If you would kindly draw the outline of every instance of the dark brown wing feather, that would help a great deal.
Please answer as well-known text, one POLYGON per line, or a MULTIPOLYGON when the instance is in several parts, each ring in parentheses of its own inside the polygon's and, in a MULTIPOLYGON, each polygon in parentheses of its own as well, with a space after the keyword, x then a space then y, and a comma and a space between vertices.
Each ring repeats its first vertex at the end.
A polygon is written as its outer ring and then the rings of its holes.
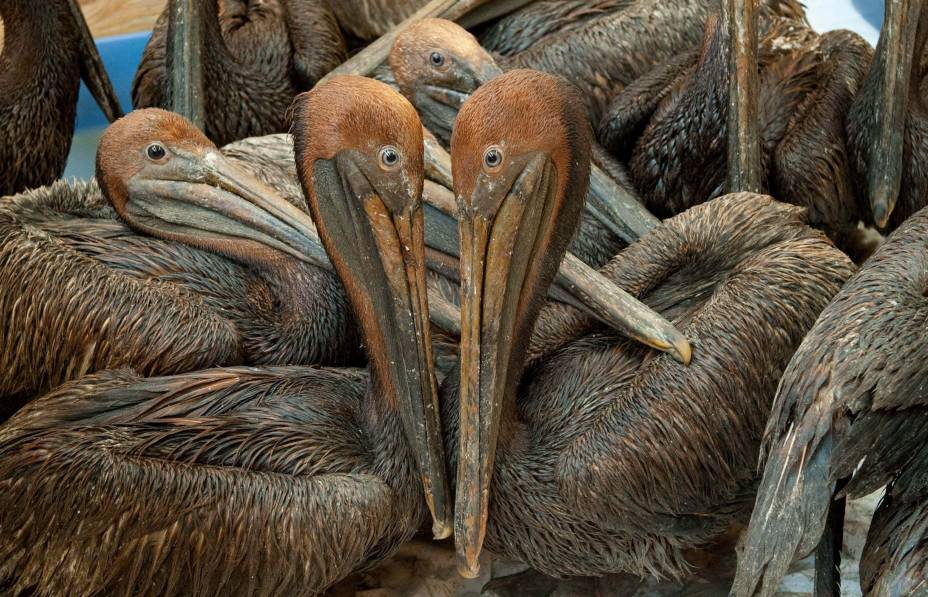
MULTIPOLYGON (((206 112, 205 133, 219 145, 248 137, 286 132, 288 126, 286 113, 294 96, 341 62, 345 56, 344 43, 335 24, 327 2, 298 2, 294 0, 272 0, 260 3, 229 0, 222 14, 217 15, 214 7, 205 17, 204 81, 206 112)), ((133 82, 133 103, 134 107, 166 107, 164 84, 166 75, 167 15, 165 10, 156 22, 133 82)))
POLYGON ((675 218, 622 253, 624 265, 637 264, 636 278, 663 267, 669 269, 662 278, 651 277, 652 288, 638 295, 677 325, 694 345, 693 363, 687 368, 669 358, 649 358, 639 367, 634 382, 613 398, 561 457, 559 472, 561 488, 576 507, 592 515, 611 517, 617 525, 651 531, 661 529, 669 536, 722 531, 733 515, 725 510, 750 494, 757 450, 777 382, 796 347, 830 297, 835 295, 854 267, 824 236, 807 227, 802 211, 757 195, 728 195, 675 218))
POLYGON ((322 77, 347 59, 347 50, 345 42, 334 13, 328 2, 308 2, 304 0, 284 0, 286 11, 286 24, 293 53, 292 60, 293 77, 299 90, 309 90, 322 77))
POLYGON ((30 404, 0 431, 0 561, 0 582, 11 584, 14 592, 34 588, 41 594, 305 594, 318 592, 413 532, 407 514, 393 512, 395 494, 373 471, 372 460, 360 435, 359 406, 367 386, 366 377, 355 370, 336 371, 295 368, 213 370, 169 378, 141 379, 128 372, 108 372, 85 378, 30 404))
POLYGON ((647 208, 658 217, 668 217, 724 193, 724 186, 727 104, 728 92, 727 59, 728 37, 718 21, 714 20, 708 23, 699 61, 687 78, 679 78, 673 81, 669 92, 657 106, 648 124, 634 148, 629 164, 635 187, 641 191, 647 208))
MULTIPOLYGON (((859 219, 857 192, 852 182, 845 132, 845 119, 872 55, 872 48, 858 35, 845 31, 832 31, 820 37, 816 52, 800 51, 803 56, 815 56, 816 67, 807 69, 808 75, 803 76, 802 56, 787 60, 795 62, 800 73, 776 77, 794 87, 808 87, 798 93, 799 101, 778 101, 779 109, 785 111, 777 119, 786 125, 782 135, 772 132, 775 127, 770 124, 762 125, 767 137, 780 138, 773 153, 772 170, 770 174, 772 192, 782 200, 810 208, 810 223, 817 226, 825 226, 829 234, 855 227, 859 219)), ((761 92, 761 97, 773 98, 779 94, 761 92)))
MULTIPOLYGON (((0 216, 0 287, 4 288, 0 296, 0 395, 28 397, 99 368, 133 366, 143 373, 188 371, 221 364, 239 362, 243 358, 239 331, 200 296, 173 283, 158 280, 150 275, 130 277, 81 250, 81 246, 94 245, 112 262, 119 258, 98 245, 102 242, 111 250, 116 232, 113 218, 105 225, 112 234, 103 242, 81 232, 79 222, 72 222, 69 238, 56 238, 44 232, 36 222, 22 223, 16 219, 17 207, 28 208, 30 202, 54 196, 54 201, 78 203, 94 193, 91 184, 57 184, 20 196, 6 205, 0 216)), ((135 245, 135 252, 127 253, 136 263, 150 257, 156 260, 161 243, 148 239, 135 245), (155 252, 144 254, 147 247, 155 247, 155 252)), ((159 270, 158 264, 148 261, 149 270, 159 270)), ((90 223, 91 232, 100 226, 90 223)), ((134 236, 125 228, 125 236, 134 236)))
MULTIPOLYGON (((688 49, 694 48, 699 44, 706 19, 720 9, 715 0, 636 0, 623 10, 614 11, 562 32, 549 35, 529 48, 504 60, 502 65, 507 69, 528 68, 561 75, 579 87, 587 101, 591 122, 599 123, 610 100, 627 85, 657 65, 688 49)), ((759 10, 762 31, 766 17, 779 15, 795 18, 804 14, 800 4, 792 0, 769 0, 761 3, 759 10)))
POLYGON ((498 20, 486 29, 479 37, 481 45, 489 51, 505 56, 510 56, 529 49, 548 35, 569 31, 605 15, 623 10, 636 0, 538 0, 498 20))
POLYGON ((673 92, 688 81, 699 57, 699 53, 694 50, 688 50, 677 55, 652 69, 632 82, 613 98, 608 107, 599 129, 599 138, 603 145, 619 158, 627 161, 630 157, 631 150, 659 105, 673 92))
POLYGON ((928 333, 925 324, 928 313, 928 254, 924 240, 928 235, 928 212, 923 210, 908 220, 867 262, 827 307, 794 356, 781 381, 766 432, 761 462, 766 462, 754 514, 743 544, 734 591, 736 595, 772 594, 793 558, 811 552, 821 536, 828 507, 838 479, 853 477, 844 491, 853 496, 867 493, 892 480, 910 462, 918 462, 920 452, 928 442, 928 392, 928 333))
MULTIPOLYGON (((928 470, 928 461, 924 442, 920 451, 902 474, 888 488, 872 519, 860 565, 860 576, 862 589, 866 595, 920 595, 928 591, 928 483, 926 477, 928 470)), ((928 421, 923 413, 919 413, 919 423, 924 428, 928 421)))

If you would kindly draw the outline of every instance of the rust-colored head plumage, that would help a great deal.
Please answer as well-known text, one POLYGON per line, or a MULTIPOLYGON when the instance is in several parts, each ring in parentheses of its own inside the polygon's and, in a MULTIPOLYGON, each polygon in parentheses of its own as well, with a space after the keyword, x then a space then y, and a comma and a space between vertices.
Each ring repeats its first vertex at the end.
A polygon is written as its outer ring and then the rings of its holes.
MULTIPOLYGON (((405 29, 396 39, 389 57, 389 65, 403 94, 411 98, 415 86, 425 84, 440 84, 460 79, 464 73, 479 73, 484 64, 492 64, 494 76, 500 72, 492 57, 472 34, 456 23, 444 19, 428 18, 417 22, 405 29)), ((470 92, 487 80, 475 80, 472 89, 458 89, 462 91, 470 92)))
POLYGON ((453 22, 441 19, 424 19, 405 29, 394 42, 389 61, 397 83, 401 91, 415 106, 422 116, 423 124, 444 142, 448 142, 457 113, 461 106, 476 89, 501 74, 501 70, 492 57, 469 32, 453 22))
POLYGON ((113 123, 103 134, 97 153, 96 164, 96 174, 99 184, 117 212, 123 217, 128 195, 128 181, 148 164, 166 164, 171 158, 172 149, 181 149, 191 153, 200 153, 217 147, 192 123, 178 114, 159 109, 151 108, 134 111, 113 123))
POLYGON ((586 187, 589 175, 591 133, 578 91, 566 81, 556 76, 528 70, 516 70, 507 73, 482 86, 461 109, 452 139, 453 175, 457 197, 471 197, 480 173, 490 176, 506 170, 507 161, 530 152, 548 153, 557 171, 559 192, 586 187), (496 166, 486 163, 487 153, 492 147, 499 150, 501 162, 496 166))
MULTIPOLYGON (((293 122, 292 129, 298 159, 297 168, 304 183, 311 181, 314 164, 317 160, 334 158, 339 152, 354 151, 364 159, 359 165, 372 181, 386 182, 387 176, 400 169, 409 196, 421 196, 423 169, 423 142, 421 125, 417 113, 407 100, 388 86, 376 80, 355 76, 339 76, 320 86, 297 97, 293 105, 293 122)), ((311 184, 304 188, 314 194, 311 184)))

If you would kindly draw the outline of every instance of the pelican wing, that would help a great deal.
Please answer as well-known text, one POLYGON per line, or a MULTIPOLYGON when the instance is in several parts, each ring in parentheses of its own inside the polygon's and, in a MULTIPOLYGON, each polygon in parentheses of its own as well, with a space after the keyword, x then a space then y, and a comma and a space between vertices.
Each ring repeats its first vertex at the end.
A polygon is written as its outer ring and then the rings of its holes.
POLYGON ((185 376, 141 379, 128 372, 107 372, 85 378, 33 403, 9 422, 0 438, 0 582, 21 589, 36 587, 40 594, 297 594, 317 592, 367 561, 394 523, 392 490, 379 478, 369 473, 355 415, 366 385, 364 377, 352 369, 338 372, 293 367, 262 369, 239 368, 211 370, 185 376))
POLYGON ((924 458, 923 450, 928 441, 928 365, 928 304, 923 296, 928 285, 928 253, 923 240, 928 234, 928 212, 923 211, 909 219, 864 266, 829 304, 794 356, 781 381, 766 432, 761 462, 766 462, 753 516, 742 546, 734 595, 772 595, 791 561, 812 551, 822 535, 828 508, 838 480, 853 477, 843 491, 853 496, 867 494, 893 479, 908 463, 924 458))
POLYGON ((480 36, 480 42, 488 51, 497 53, 503 56, 511 56, 529 48, 546 37, 581 27, 587 23, 607 14, 620 11, 632 4, 633 0, 544 0, 534 2, 496 21, 480 36))
POLYGON ((133 367, 143 372, 169 372, 191 370, 242 360, 239 332, 198 290, 233 296, 243 274, 224 260, 179 245, 136 236, 118 222, 94 183, 59 183, 12 198, 0 211, 0 314, 0 395, 29 397, 90 371, 111 367, 133 367))
MULTIPOLYGON (((755 458, 776 383, 798 344, 821 310, 852 272, 852 264, 821 234, 804 225, 804 211, 757 195, 737 193, 709 202, 673 218, 630 247, 604 270, 672 321, 694 343, 693 363, 688 368, 665 356, 643 355, 637 372, 628 383, 601 388, 598 403, 582 416, 590 419, 560 456, 557 472, 560 492, 573 509, 618 531, 645 536, 663 551, 654 560, 681 563, 676 547, 715 536, 726 528, 733 516, 749 508, 755 477, 755 458)), ((669 564, 668 572, 680 572, 669 564)))
POLYGON ((308 2, 297 0, 284 0, 288 14, 286 21, 291 46, 293 50, 292 63, 293 74, 299 89, 310 90, 320 78, 349 58, 345 42, 334 13, 327 2, 308 2))

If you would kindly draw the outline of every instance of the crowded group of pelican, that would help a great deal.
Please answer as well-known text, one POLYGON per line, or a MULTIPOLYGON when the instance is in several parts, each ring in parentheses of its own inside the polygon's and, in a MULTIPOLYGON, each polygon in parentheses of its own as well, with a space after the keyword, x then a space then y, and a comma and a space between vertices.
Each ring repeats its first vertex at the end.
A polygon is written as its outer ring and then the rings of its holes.
POLYGON ((555 578, 617 574, 680 580, 697 573, 708 553, 737 548, 737 570, 727 583, 734 596, 775 595, 792 562, 815 553, 817 595, 839 595, 844 500, 883 490, 859 565, 865 595, 928 595, 928 87, 928 2, 889 0, 877 48, 850 31, 815 32, 794 0, 169 0, 149 40, 132 86, 133 110, 124 115, 77 0, 0 0, 4 34, 0 73, 0 595, 314 595, 388 558, 418 533, 454 544, 458 573, 475 578, 485 550, 555 578), (111 123, 99 142, 93 181, 62 181, 82 78, 111 123))

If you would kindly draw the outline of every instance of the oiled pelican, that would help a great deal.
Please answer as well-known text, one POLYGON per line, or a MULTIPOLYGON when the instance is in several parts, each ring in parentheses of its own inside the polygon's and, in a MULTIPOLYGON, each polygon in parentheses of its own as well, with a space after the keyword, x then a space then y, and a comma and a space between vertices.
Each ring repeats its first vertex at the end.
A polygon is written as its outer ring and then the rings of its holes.
POLYGON ((460 378, 446 379, 442 400, 449 436, 448 455, 457 457, 455 533, 462 571, 473 574, 484 539, 490 551, 523 561, 549 575, 599 575, 617 571, 678 576, 687 570, 685 551, 703 544, 749 513, 755 480, 757 448, 779 376, 816 316, 854 270, 851 262, 820 233, 806 225, 803 209, 749 193, 731 195, 693 209, 667 221, 616 257, 602 272, 676 324, 695 342, 689 368, 606 333, 593 321, 564 307, 547 307, 538 318, 540 302, 578 221, 587 180, 583 164, 590 151, 583 108, 574 90, 556 76, 516 70, 483 85, 461 109, 452 138, 452 157, 461 228, 462 324, 460 378), (527 350, 535 360, 525 367, 527 350))
POLYGON ((339 77, 296 100, 294 132, 301 179, 320 237, 342 280, 362 330, 370 359, 370 370, 285 367, 215 369, 171 377, 143 379, 127 371, 94 374, 31 403, 0 430, 0 581, 14 593, 33 590, 40 594, 315 594, 353 571, 390 555, 432 516, 435 536, 450 534, 450 507, 431 358, 423 242, 421 126, 413 108, 399 95, 373 80, 339 77))

